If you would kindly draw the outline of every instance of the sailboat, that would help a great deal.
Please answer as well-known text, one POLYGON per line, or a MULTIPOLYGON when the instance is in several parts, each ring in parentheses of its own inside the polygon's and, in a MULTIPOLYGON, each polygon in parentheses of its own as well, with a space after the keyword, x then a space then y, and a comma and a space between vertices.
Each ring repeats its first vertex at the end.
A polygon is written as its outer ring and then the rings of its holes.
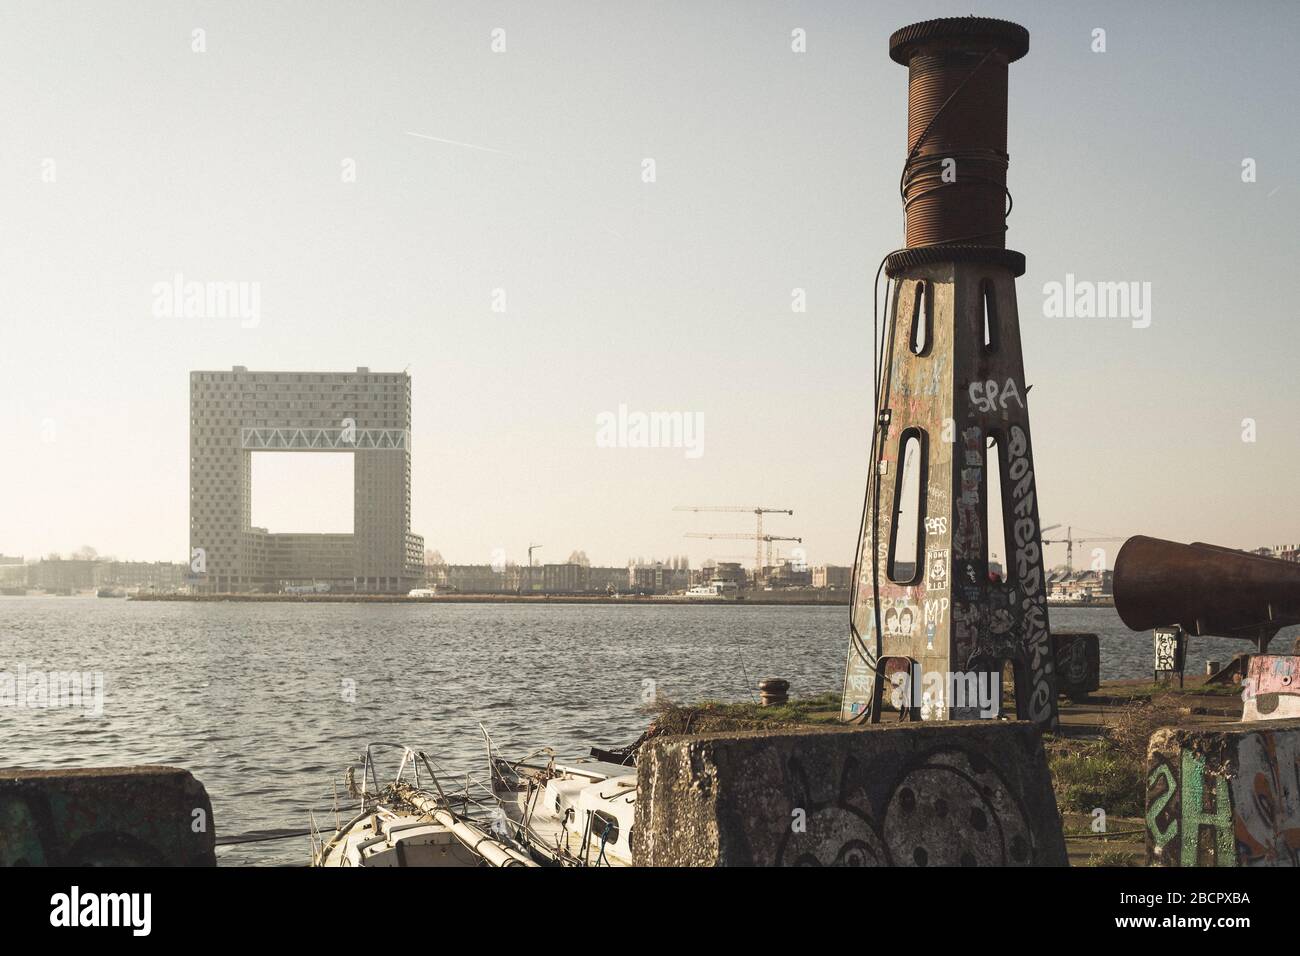
POLYGON ((560 760, 549 747, 513 761, 496 754, 487 731, 487 780, 473 773, 450 773, 426 752, 402 744, 371 743, 359 764, 346 769, 343 790, 352 801, 346 821, 336 785, 333 827, 325 829, 311 816, 312 865, 321 867, 630 866, 632 861, 631 844, 636 798, 636 768, 613 760, 630 759, 630 752, 600 752, 601 756, 560 760), (376 765, 375 753, 388 748, 402 752, 395 776, 381 784, 376 765))

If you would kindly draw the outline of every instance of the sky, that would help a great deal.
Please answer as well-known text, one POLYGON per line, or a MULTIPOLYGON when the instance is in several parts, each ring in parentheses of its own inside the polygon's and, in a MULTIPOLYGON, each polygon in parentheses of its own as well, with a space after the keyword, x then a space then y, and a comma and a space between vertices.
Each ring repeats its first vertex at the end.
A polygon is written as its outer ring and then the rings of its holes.
MULTIPOLYGON (((917 19, 975 13, 1018 21, 1031 31, 1030 54, 1010 68, 1010 245, 1029 260, 1017 287, 1042 521, 1120 537, 1136 533, 1246 547, 1300 540, 1294 487, 1300 470, 1296 251, 1300 4, 1116 4, 732 2, 27 2, 0 5, 0 371, 0 553, 32 557, 90 546, 122 558, 184 560, 188 552, 188 374, 193 369, 408 370, 413 378, 413 530, 453 563, 524 560, 529 542, 550 562, 581 548, 596 565, 686 553, 693 561, 753 553, 750 542, 686 539, 686 532, 752 532, 752 515, 675 512, 678 505, 759 505, 795 511, 767 519, 769 533, 801 537, 809 562, 851 563, 870 453, 871 283, 881 256, 902 243, 897 183, 905 152, 907 71, 887 58, 889 33, 917 19), (1083 281, 1150 283, 1150 321, 1049 316, 1044 288, 1070 274, 1083 281), (596 425, 623 405, 628 412, 681 411, 703 425, 693 448, 604 447, 596 425), (257 319, 159 313, 156 286, 175 278, 257 285, 257 319)), ((255 462, 254 515, 275 531, 348 530, 351 471, 311 454, 255 462)))

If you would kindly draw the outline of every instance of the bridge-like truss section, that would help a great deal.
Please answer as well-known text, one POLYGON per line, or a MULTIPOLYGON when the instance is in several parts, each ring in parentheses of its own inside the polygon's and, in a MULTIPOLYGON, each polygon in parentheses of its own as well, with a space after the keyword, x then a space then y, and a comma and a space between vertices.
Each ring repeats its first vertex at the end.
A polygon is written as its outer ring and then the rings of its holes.
POLYGON ((246 450, 309 451, 406 450, 410 449, 410 432, 404 429, 337 428, 255 427, 241 427, 241 447, 246 450))

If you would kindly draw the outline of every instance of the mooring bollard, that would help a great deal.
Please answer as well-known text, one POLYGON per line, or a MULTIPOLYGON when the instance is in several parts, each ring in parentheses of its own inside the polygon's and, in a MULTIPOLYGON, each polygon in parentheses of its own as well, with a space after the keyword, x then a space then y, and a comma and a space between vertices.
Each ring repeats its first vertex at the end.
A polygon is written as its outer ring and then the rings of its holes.
POLYGON ((764 707, 786 703, 788 699, 789 681, 778 678, 767 678, 759 682, 758 686, 760 693, 760 705, 764 707))
POLYGON ((1221 662, 1217 660, 1206 660, 1205 673, 1207 677, 1211 676, 1219 670, 1221 666, 1221 662))

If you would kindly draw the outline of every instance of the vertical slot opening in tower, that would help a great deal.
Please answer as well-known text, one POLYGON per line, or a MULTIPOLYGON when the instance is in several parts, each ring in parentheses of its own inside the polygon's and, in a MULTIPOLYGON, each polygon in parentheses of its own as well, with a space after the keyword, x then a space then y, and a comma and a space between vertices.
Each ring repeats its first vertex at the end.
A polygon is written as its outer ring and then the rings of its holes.
POLYGON ((913 289, 911 331, 909 347, 913 354, 920 355, 928 354, 932 343, 932 305, 927 281, 917 281, 913 289))
POLYGON ((921 548, 924 538, 922 528, 926 498, 927 452, 924 430, 913 428, 903 432, 900 439, 895 498, 895 509, 887 573, 889 579, 898 584, 913 584, 918 581, 922 570, 921 548))
POLYGON ((1005 534, 1004 505, 1002 491, 1001 468, 1003 453, 1003 443, 1000 436, 992 434, 987 438, 985 468, 986 481, 985 508, 988 571, 991 581, 995 579, 1000 583, 1005 582, 1008 577, 1005 534))
POLYGON ((991 280, 986 279, 981 282, 980 300, 983 319, 983 347, 986 352, 991 353, 998 351, 998 326, 995 295, 991 280))

